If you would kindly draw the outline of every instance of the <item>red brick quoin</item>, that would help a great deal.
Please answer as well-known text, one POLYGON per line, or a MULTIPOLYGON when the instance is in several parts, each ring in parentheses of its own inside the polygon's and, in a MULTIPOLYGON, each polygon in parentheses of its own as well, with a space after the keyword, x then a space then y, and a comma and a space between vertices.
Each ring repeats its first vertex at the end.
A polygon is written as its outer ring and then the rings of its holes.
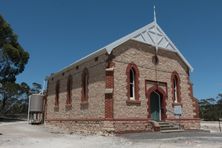
MULTIPOLYGON (((105 118, 108 119, 112 119, 113 117, 113 93, 106 93, 105 96, 105 118)), ((113 68, 115 64, 111 61, 109 61, 107 65, 107 69, 112 69, 110 70, 106 70, 106 89, 114 89, 114 70, 113 68)))
POLYGON ((199 111, 199 106, 198 102, 193 95, 193 87, 191 81, 190 83, 189 74, 187 77, 187 81, 189 86, 188 91, 189 89, 189 95, 192 99, 192 103, 194 110, 193 108, 193 112, 195 112, 195 115, 192 117, 197 118, 199 118, 200 110, 199 111))

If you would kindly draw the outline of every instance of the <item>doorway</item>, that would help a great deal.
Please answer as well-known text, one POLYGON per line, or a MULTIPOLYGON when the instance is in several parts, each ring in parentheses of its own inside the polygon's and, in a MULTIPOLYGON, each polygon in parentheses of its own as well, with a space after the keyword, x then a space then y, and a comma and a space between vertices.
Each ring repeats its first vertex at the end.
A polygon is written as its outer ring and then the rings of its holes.
POLYGON ((151 119, 157 121, 161 121, 161 108, 162 100, 162 96, 159 92, 155 91, 153 91, 150 95, 150 107, 151 115, 151 119))

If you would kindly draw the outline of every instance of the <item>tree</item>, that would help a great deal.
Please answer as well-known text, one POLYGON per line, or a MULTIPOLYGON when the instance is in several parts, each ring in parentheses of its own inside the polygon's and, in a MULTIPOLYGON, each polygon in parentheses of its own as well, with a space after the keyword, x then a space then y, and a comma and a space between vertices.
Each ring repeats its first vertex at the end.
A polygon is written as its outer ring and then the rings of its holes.
POLYGON ((222 107, 222 94, 220 94, 222 93, 218 94, 217 99, 218 99, 217 104, 221 105, 222 107))
POLYGON ((2 16, 0 14, 0 81, 4 83, 5 81, 14 82, 15 82, 16 78, 16 74, 17 75, 24 71, 25 65, 27 64, 29 57, 29 53, 25 51, 24 50, 18 42, 17 40, 17 36, 13 31, 8 23, 4 20, 2 16))
POLYGON ((3 112, 5 112, 5 109, 6 105, 8 110, 9 108, 9 106, 14 105, 12 104, 18 100, 28 100, 28 96, 31 94, 30 91, 30 87, 25 83, 24 82, 20 84, 15 83, 11 82, 5 82, 4 85, 3 92, 3 96, 1 110, 3 112))
POLYGON ((222 94, 217 94, 219 95, 215 98, 217 99, 211 98, 207 99, 203 99, 199 101, 200 109, 200 117, 205 120, 208 120, 213 121, 217 120, 222 117, 222 94))
POLYGON ((32 94, 40 93, 41 91, 42 85, 35 82, 32 85, 32 87, 28 87, 30 86, 24 82, 23 82, 20 84, 13 84, 10 82, 9 81, 4 89, 8 89, 6 90, 5 91, 5 97, 7 97, 7 100, 1 103, 2 105, 1 109, 2 113, 2 114, 11 113, 27 113, 28 103, 29 96, 32 94))
POLYGON ((27 64, 29 57, 29 53, 24 50, 17 40, 17 36, 13 31, 10 26, 4 19, 0 14, 0 82, 3 86, 1 90, 2 106, 2 110, 4 109, 7 99, 13 98, 13 96, 16 96, 19 92, 20 91, 21 92, 22 85, 16 84, 16 76, 24 71, 25 65, 27 64))
POLYGON ((34 82, 33 84, 32 82, 32 87, 31 91, 33 94, 37 94, 41 92, 42 86, 41 84, 34 82))

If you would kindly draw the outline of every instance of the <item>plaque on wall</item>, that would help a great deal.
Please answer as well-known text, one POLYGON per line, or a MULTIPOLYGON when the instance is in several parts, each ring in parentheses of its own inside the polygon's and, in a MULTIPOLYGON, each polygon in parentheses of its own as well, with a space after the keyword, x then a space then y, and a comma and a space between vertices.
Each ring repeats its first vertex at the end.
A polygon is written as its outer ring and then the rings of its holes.
POLYGON ((182 109, 181 105, 175 105, 174 108, 174 115, 179 116, 183 115, 182 114, 182 109))

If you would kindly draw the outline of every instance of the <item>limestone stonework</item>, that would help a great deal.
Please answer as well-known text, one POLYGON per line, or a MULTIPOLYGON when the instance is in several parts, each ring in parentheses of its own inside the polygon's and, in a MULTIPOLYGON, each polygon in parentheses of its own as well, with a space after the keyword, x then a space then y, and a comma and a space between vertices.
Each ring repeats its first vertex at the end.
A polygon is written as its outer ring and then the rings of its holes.
POLYGON ((113 132, 127 132, 150 131, 156 130, 151 121, 150 96, 149 91, 151 92, 156 90, 162 95, 161 112, 161 120, 178 123, 184 126, 185 129, 199 128, 200 124, 198 113, 198 105, 193 96, 188 67, 178 55, 174 52, 166 50, 160 48, 158 51, 158 64, 153 63, 153 56, 155 56, 155 49, 153 46, 132 40, 130 40, 115 48, 114 48, 111 55, 105 54, 98 55, 97 60, 93 59, 79 65, 78 64, 78 69, 74 66, 63 72, 61 72, 51 76, 48 81, 48 85, 46 109, 46 123, 64 128, 70 131, 78 131, 80 130, 94 132, 102 131, 113 132), (136 89, 137 100, 129 100, 129 93, 127 87, 128 83, 127 80, 128 75, 126 72, 128 66, 133 63, 136 66, 139 73, 138 78, 138 86, 136 89), (180 92, 180 100, 179 102, 182 107, 182 115, 179 120, 173 113, 174 107, 174 97, 172 91, 172 75, 175 71, 178 75, 180 80, 179 86, 180 92), (82 106, 81 102, 82 94, 82 73, 86 67, 88 70, 88 101, 86 106, 82 106), (68 111, 66 108, 67 92, 67 82, 70 75, 72 76, 72 84, 71 107, 68 111), (54 110, 56 95, 56 83, 59 79, 60 82, 58 111, 54 110))

